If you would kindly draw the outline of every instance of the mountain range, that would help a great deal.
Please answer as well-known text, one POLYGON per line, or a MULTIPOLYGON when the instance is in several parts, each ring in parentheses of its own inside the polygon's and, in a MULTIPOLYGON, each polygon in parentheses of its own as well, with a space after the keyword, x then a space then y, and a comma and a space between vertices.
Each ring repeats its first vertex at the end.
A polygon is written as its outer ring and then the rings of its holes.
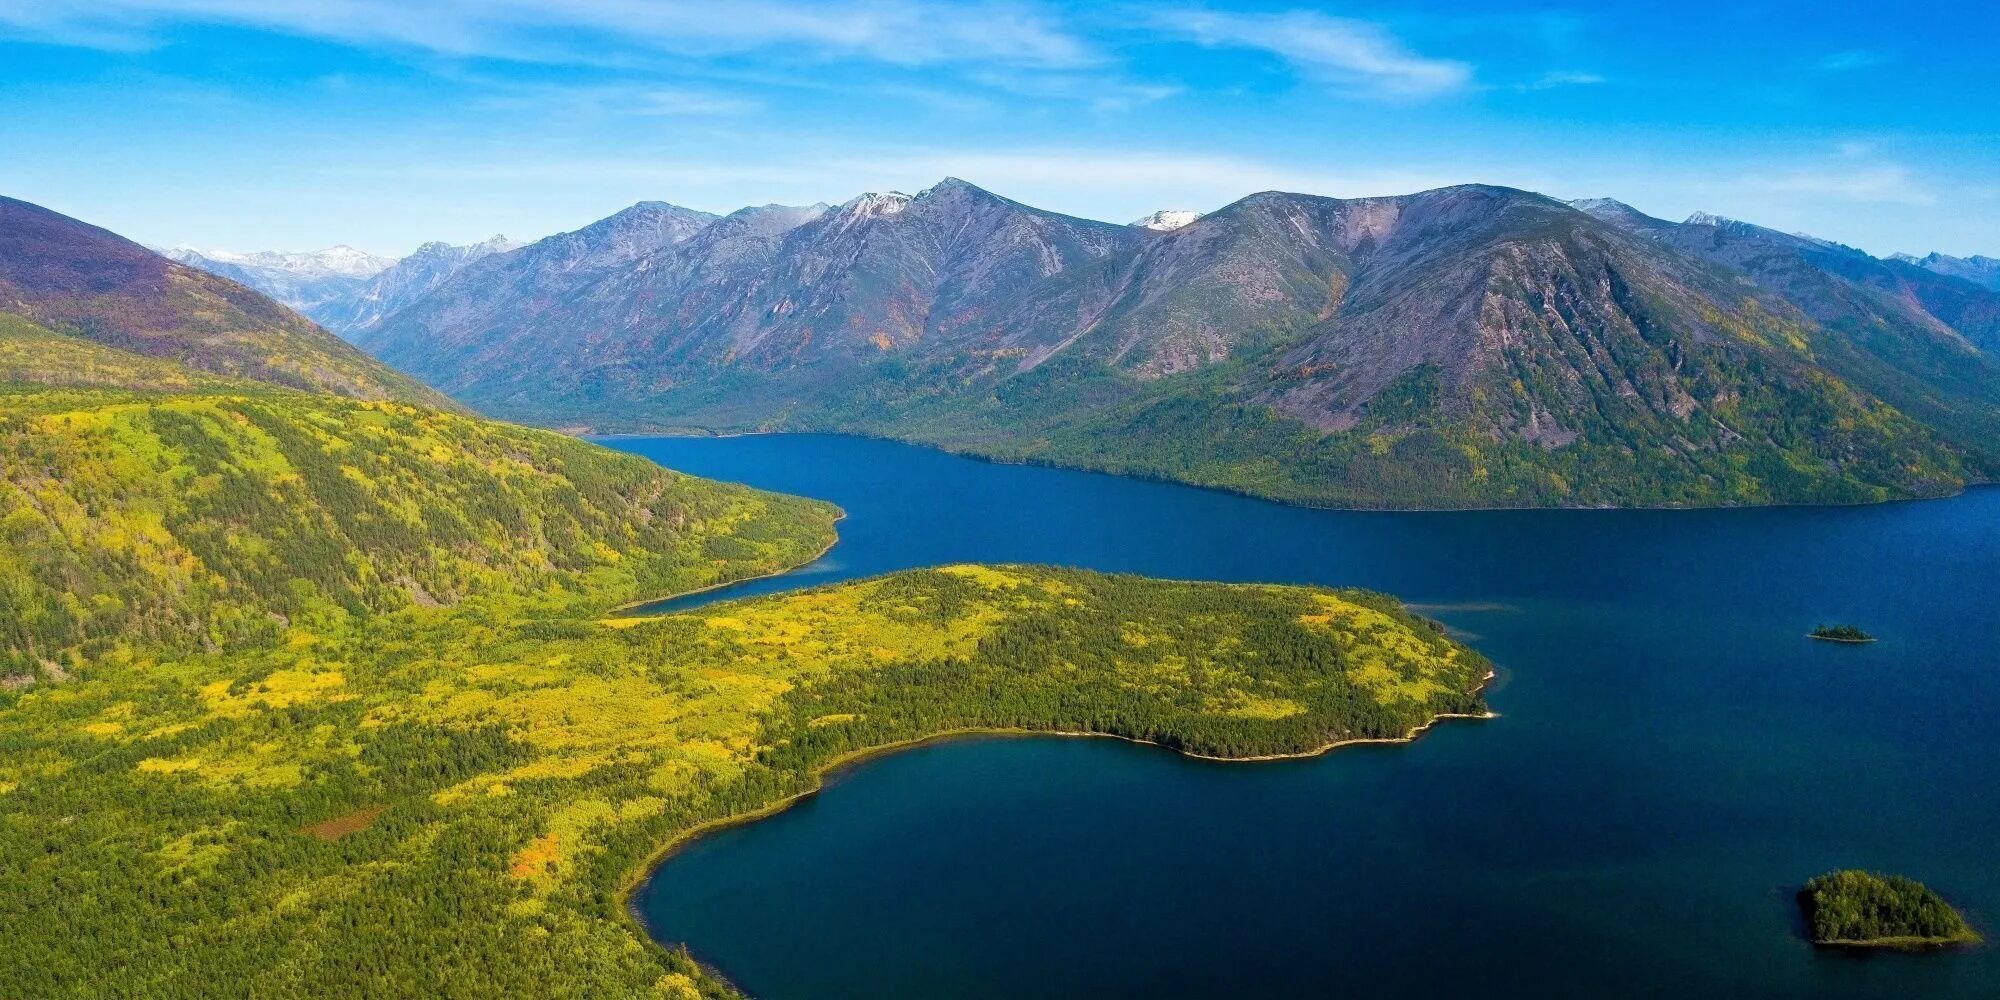
POLYGON ((2000 258, 1980 255, 1961 258, 1934 252, 1922 257, 1905 254, 1895 255, 1892 259, 1942 274, 1965 279, 1991 289, 2000 290, 2000 258))
POLYGON ((422 296, 465 265, 487 255, 514 249, 520 245, 498 234, 480 243, 458 246, 430 241, 400 260, 377 257, 343 245, 319 251, 300 252, 270 251, 242 254, 180 246, 160 251, 171 259, 247 286, 301 313, 327 329, 344 336, 367 327, 422 296))
POLYGON ((838 206, 759 206, 722 217, 646 202, 583 229, 473 262, 412 303, 354 334, 359 346, 483 412, 546 425, 602 431, 820 430, 891 436, 1009 460, 1048 462, 1168 478, 1303 502, 1351 506, 1671 505, 1860 501, 1944 494, 2000 473, 2000 293, 1937 268, 1710 216, 1669 223, 1605 198, 1571 204, 1519 190, 1473 184, 1396 197, 1347 199, 1264 191, 1205 215, 1166 212, 1123 226, 1046 212, 951 178, 921 192, 865 194, 838 206))

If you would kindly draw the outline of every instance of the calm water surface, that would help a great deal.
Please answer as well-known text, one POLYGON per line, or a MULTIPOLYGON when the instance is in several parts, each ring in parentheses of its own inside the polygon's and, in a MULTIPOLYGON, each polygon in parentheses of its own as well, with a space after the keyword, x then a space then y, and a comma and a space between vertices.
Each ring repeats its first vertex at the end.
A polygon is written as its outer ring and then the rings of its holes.
POLYGON ((1366 586, 1395 593, 1456 629, 1501 665, 1492 721, 1443 724, 1413 746, 1350 748, 1321 759, 1252 765, 1203 763, 1113 741, 992 738, 934 745, 864 764, 788 813, 701 840, 663 865, 635 899, 657 935, 689 946, 762 1000, 801 998, 1363 996, 2000 996, 2000 945, 1945 955, 1856 957, 1817 952, 1799 938, 1792 892, 1808 876, 1839 866, 1891 869, 1930 882, 2000 940, 2000 488, 1949 500, 1858 508, 1635 512, 1347 513, 1287 507, 1201 490, 1060 470, 994 465, 891 443, 823 436, 608 441, 684 471, 834 500, 848 510, 840 544, 807 571, 734 589, 730 597, 949 561, 1032 561, 1175 577, 1366 586), (1855 621, 1883 640, 1861 648, 1810 642, 1802 634, 1819 621, 1855 621))

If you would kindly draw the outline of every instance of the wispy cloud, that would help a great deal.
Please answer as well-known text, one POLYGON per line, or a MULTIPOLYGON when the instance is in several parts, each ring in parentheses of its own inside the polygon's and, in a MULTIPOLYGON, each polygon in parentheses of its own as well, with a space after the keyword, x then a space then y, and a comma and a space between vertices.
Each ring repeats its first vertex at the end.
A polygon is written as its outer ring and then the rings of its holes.
POLYGON ((1606 77, 1595 73, 1575 71, 1550 71, 1532 81, 1519 85, 1517 89, 1528 90, 1545 90, 1576 86, 1592 86, 1607 83, 1606 77))
POLYGON ((486 111, 559 113, 595 117, 738 117, 759 112, 764 106, 761 101, 739 95, 709 90, 646 84, 562 85, 529 85, 493 82, 486 84, 487 95, 472 102, 472 106, 486 111))
POLYGON ((1731 195, 1799 203, 1826 202, 1919 207, 1937 204, 1937 195, 1906 165, 1881 156, 1872 142, 1853 140, 1836 143, 1830 156, 1775 163, 1708 186, 1713 190, 1731 195))
POLYGON ((1098 59, 1089 46, 1037 6, 1004 2, 927 3, 916 0, 739 0, 726 4, 692 0, 445 0, 422 4, 393 0, 41 0, 0 5, 0 27, 14 35, 83 46, 133 48, 161 42, 172 27, 192 23, 233 24, 349 43, 398 45, 450 56, 549 61, 597 61, 622 50, 687 55, 722 55, 779 50, 804 58, 854 58, 901 65, 974 62, 1056 67, 1086 66, 1098 59))
POLYGON ((1098 111, 1109 112, 1126 111, 1172 97, 1183 91, 1178 85, 1136 82, 1101 73, 991 70, 975 72, 969 77, 973 82, 1007 93, 1026 97, 1083 103, 1098 111))
POLYGON ((1184 9, 1154 13, 1150 22, 1162 31, 1207 47, 1253 49, 1272 53, 1308 75, 1351 91, 1393 97, 1427 97, 1462 89, 1471 83, 1475 71, 1468 62, 1418 55, 1380 24, 1304 11, 1252 13, 1184 9))
POLYGON ((1871 68, 1884 65, 1894 61, 1894 57, 1889 53, 1864 49, 1852 49, 1828 54, 1819 60, 1817 67, 1826 72, 1843 72, 1871 68))

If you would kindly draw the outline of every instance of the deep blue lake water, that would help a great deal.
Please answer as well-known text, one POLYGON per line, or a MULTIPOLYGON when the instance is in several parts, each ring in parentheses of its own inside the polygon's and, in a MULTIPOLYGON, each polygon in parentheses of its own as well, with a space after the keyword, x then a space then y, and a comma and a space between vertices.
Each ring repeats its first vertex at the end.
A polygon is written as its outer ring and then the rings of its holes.
POLYGON ((1703 511, 1339 512, 1295 508, 1189 488, 1061 470, 988 464, 894 443, 825 436, 607 441, 690 473, 830 499, 848 510, 838 546, 810 569, 718 595, 728 597, 950 561, 1030 561, 1188 578, 1354 585, 1390 591, 1455 628, 1500 665, 1492 720, 1444 723, 1410 746, 1349 748, 1312 761, 1212 764, 1113 741, 1000 737, 929 745, 836 774, 824 792, 781 815, 702 839, 665 862, 634 899, 657 936, 689 946, 761 1000, 804 998, 1362 996, 2000 996, 2000 945, 1947 954, 1854 956, 1816 951, 1800 937, 1793 892, 1807 877, 1838 866, 1892 870, 1929 882, 1993 939, 2000 932, 2000 487, 1954 499, 1867 507, 1703 511), (1809 642, 1803 634, 1821 620, 1859 623, 1882 640, 1864 648, 1809 642))

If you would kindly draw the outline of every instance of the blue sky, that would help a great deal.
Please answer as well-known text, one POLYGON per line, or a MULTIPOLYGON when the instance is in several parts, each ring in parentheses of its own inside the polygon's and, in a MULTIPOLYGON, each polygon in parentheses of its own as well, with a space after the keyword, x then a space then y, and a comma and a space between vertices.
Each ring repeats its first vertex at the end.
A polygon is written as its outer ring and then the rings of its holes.
POLYGON ((1344 196, 1400 193, 1467 180, 1514 185, 1565 197, 1611 195, 1668 218, 1700 209, 1840 240, 1869 250, 2000 254, 2000 15, 1991 3, 1633 2, 1522 6, 1491 2, 1326 3, 915 2, 911 0, 564 0, 0 0, 0 190, 150 241, 244 250, 350 245, 393 256, 433 238, 465 243, 499 232, 525 240, 580 226, 642 198, 719 211, 756 203, 838 202, 864 190, 916 190, 951 174, 1037 206, 1122 223, 1157 208, 1212 209, 1253 191, 1275 188, 1344 196))

